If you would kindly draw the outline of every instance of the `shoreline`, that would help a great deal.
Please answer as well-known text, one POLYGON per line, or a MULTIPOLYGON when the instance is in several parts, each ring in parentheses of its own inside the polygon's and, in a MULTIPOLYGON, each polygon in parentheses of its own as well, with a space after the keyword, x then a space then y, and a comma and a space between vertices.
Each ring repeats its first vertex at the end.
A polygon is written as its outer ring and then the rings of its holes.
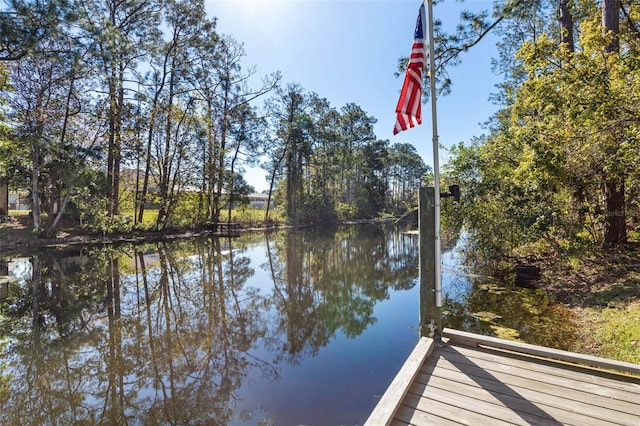
MULTIPOLYGON (((62 248, 80 245, 112 244, 127 243, 138 243, 175 240, 183 238, 204 237, 235 237, 235 236, 209 229, 209 225, 202 225, 198 227, 179 227, 160 230, 133 230, 129 232, 118 232, 100 235, 88 233, 77 227, 63 227, 59 229, 56 237, 45 237, 36 235, 30 231, 27 217, 15 218, 10 222, 0 223, 0 253, 33 249, 62 248)), ((316 223, 301 223, 295 224, 279 223, 275 225, 240 223, 238 230, 239 235, 254 232, 266 232, 303 227, 316 226, 316 223)), ((340 221, 336 222, 337 225, 353 225, 371 223, 387 223, 396 221, 396 218, 380 218, 376 219, 360 219, 340 221)))
MULTIPOLYGON (((631 317, 640 318, 640 275, 640 244, 632 243, 621 247, 596 247, 577 253, 538 259, 532 262, 540 267, 541 275, 535 283, 535 288, 544 289, 552 301, 573 313, 567 320, 580 333, 583 342, 580 349, 586 353, 602 356, 601 351, 605 348, 604 356, 611 357, 615 353, 608 347, 632 346, 640 354, 640 328, 626 321, 631 317), (622 339, 620 335, 628 336, 622 339)), ((206 228, 176 228, 159 231, 137 231, 99 235, 84 233, 76 227, 62 227, 56 238, 42 238, 32 233, 26 219, 0 224, 0 259, 45 249, 63 250, 79 246, 103 245, 168 241, 198 237, 226 237, 226 235, 206 228)), ((318 223, 292 224, 280 223, 273 225, 246 223, 239 231, 239 235, 261 232, 267 232, 313 226, 318 223)), ((336 225, 380 224, 394 222, 396 218, 374 219, 336 222, 336 225)), ((414 230, 405 230, 409 233, 418 233, 414 230)))

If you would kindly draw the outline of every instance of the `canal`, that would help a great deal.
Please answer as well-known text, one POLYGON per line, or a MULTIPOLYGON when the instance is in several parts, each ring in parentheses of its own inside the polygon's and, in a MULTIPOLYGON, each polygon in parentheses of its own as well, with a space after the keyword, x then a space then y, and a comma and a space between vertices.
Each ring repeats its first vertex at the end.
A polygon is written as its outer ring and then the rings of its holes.
MULTIPOLYGON (((1 257, 0 273, 0 424, 42 425, 81 424, 361 425, 418 340, 418 236, 391 225, 359 225, 344 227, 288 230, 231 239, 197 238, 155 243, 77 247, 1 257)), ((445 325, 542 344, 555 332, 571 337, 573 330, 556 330, 567 312, 550 302, 543 291, 515 288, 469 272, 454 249, 443 256, 443 282, 445 325)))

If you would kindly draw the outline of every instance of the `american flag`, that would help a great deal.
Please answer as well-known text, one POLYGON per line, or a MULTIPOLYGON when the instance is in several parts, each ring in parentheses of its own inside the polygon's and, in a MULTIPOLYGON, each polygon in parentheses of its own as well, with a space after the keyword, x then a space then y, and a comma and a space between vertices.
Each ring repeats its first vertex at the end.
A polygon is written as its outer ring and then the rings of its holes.
POLYGON ((421 124, 422 73, 425 66, 426 56, 426 45, 424 35, 424 29, 423 25, 425 13, 424 3, 419 10, 409 62, 407 68, 404 82, 398 103, 396 109, 397 116, 395 126, 393 131, 394 135, 400 132, 421 124))

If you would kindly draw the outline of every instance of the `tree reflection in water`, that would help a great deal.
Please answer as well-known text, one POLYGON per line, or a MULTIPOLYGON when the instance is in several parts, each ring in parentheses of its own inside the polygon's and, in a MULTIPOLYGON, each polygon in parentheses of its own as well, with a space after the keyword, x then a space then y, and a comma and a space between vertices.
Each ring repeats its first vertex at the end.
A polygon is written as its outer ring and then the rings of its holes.
MULTIPOLYGON (((234 424, 261 416, 264 407, 240 404, 240 389, 257 379, 279 382, 283 366, 299 364, 315 356, 340 333, 352 339, 376 322, 374 307, 378 301, 390 298, 390 291, 411 289, 417 284, 418 240, 387 227, 359 227, 283 232, 232 239, 199 239, 151 244, 87 247, 71 252, 47 251, 30 256, 31 274, 11 281, 7 298, 0 302, 0 351, 0 424, 70 424, 74 423, 143 424, 234 424), (257 265, 248 253, 255 247, 264 247, 266 262, 257 265), (271 283, 255 280, 256 269, 265 272, 271 283)), ((369 407, 359 414, 361 423, 367 415, 369 407)))

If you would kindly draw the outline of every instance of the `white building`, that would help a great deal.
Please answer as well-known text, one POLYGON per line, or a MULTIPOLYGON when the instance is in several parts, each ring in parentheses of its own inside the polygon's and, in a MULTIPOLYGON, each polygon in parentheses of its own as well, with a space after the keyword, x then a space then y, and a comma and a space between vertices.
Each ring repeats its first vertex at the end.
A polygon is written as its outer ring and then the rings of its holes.
MULTIPOLYGON (((268 194, 260 193, 252 193, 248 195, 249 202, 249 206, 253 208, 260 209, 266 209, 268 198, 268 194)), ((272 196, 270 204, 270 208, 274 208, 275 204, 272 196)))
POLYGON ((28 197, 28 193, 25 191, 19 191, 15 192, 10 190, 8 193, 8 210, 31 210, 30 201, 28 197))

